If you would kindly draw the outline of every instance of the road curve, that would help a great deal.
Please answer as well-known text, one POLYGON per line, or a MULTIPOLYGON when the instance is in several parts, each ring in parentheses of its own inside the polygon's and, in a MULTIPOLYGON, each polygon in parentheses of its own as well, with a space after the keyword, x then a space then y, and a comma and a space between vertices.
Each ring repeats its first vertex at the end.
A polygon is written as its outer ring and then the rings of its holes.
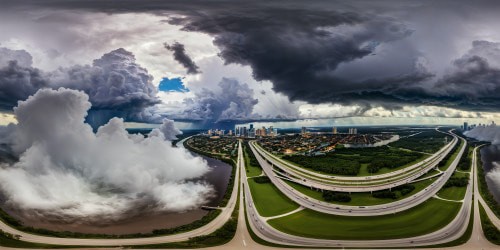
MULTIPOLYGON (((231 216, 231 214, 234 209, 237 199, 238 189, 237 185, 238 181, 235 181, 231 195, 226 207, 222 208, 222 212, 211 222, 199 228, 187 232, 171 235, 153 237, 122 239, 89 239, 63 238, 37 235, 21 231, 11 227, 0 220, 0 229, 5 232, 20 236, 20 240, 28 242, 48 244, 59 245, 95 246, 115 246, 138 245, 156 244, 163 243, 186 241, 193 237, 210 234, 224 225, 231 216)), ((240 170, 244 165, 241 143, 238 144, 238 152, 237 165, 235 173, 235 179, 239 174, 240 170)))
POLYGON ((265 159, 271 158, 276 161, 275 165, 281 164, 287 167, 291 171, 298 171, 312 177, 317 177, 322 178, 329 181, 351 181, 355 182, 364 181, 372 181, 380 179, 384 179, 392 177, 396 177, 400 175, 408 172, 419 167, 424 164, 428 162, 429 159, 432 159, 437 157, 444 153, 446 149, 453 145, 456 140, 456 136, 450 133, 441 131, 435 128, 436 131, 444 134, 453 136, 453 140, 451 141, 429 157, 424 160, 402 169, 383 174, 377 174, 370 176, 342 176, 323 174, 318 172, 312 171, 302 167, 294 165, 294 164, 286 161, 276 156, 262 148, 259 148, 263 155, 265 159))
MULTIPOLYGON (((291 235, 281 232, 268 225, 265 219, 259 215, 253 203, 253 200, 245 177, 244 179, 245 183, 244 187, 245 199, 245 205, 247 210, 247 214, 252 230, 261 238, 272 243, 289 245, 311 247, 401 247, 424 246, 435 245, 449 242, 459 238, 464 234, 467 228, 471 212, 472 198, 472 173, 470 176, 471 180, 468 186, 462 207, 453 221, 443 228, 432 233, 425 235, 402 239, 380 240, 361 241, 343 240, 332 240, 314 239, 291 235)), ((242 170, 242 175, 247 175, 242 170)))
POLYGON ((250 142, 250 148, 254 153, 265 174, 269 177, 271 181, 279 190, 296 203, 304 207, 320 212, 330 214, 348 216, 371 216, 391 214, 409 209, 422 203, 436 194, 444 185, 455 170, 461 157, 467 145, 464 143, 456 157, 446 171, 433 183, 423 190, 411 196, 398 201, 380 205, 364 206, 355 206, 341 205, 320 201, 301 193, 288 185, 282 179, 277 177, 273 170, 273 166, 257 153, 255 148, 250 142))
POLYGON ((303 170, 292 169, 288 163, 284 164, 283 161, 278 159, 274 156, 264 150, 253 141, 249 143, 253 150, 255 155, 258 156, 255 152, 273 166, 283 171, 283 176, 291 181, 317 189, 326 190, 345 192, 369 192, 387 189, 399 186, 413 181, 437 166, 442 159, 448 154, 457 142, 458 138, 454 135, 454 139, 434 156, 430 158, 424 159, 420 164, 414 164, 418 168, 412 167, 412 169, 398 175, 382 180, 375 180, 367 179, 363 181, 351 182, 339 182, 334 179, 325 180, 321 180, 315 177, 298 172, 305 171, 303 170))

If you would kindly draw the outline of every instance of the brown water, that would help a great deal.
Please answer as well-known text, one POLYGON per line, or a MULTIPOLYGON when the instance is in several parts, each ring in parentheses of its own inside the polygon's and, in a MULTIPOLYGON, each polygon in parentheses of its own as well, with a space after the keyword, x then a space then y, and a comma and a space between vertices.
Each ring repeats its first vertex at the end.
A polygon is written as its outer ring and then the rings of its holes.
POLYGON ((485 172, 487 185, 489 190, 493 195, 496 201, 500 204, 500 145, 491 145, 481 149, 481 159, 483 162, 483 168, 485 172))
MULTIPOLYGON (((14 217, 22 221, 25 225, 37 228, 43 228, 58 231, 69 231, 85 233, 114 234, 148 233, 155 229, 159 229, 170 228, 190 223, 199 219, 208 213, 207 210, 197 209, 181 213, 163 212, 165 213, 146 213, 142 214, 137 212, 140 208, 133 212, 128 216, 124 216, 124 219, 107 224, 106 223, 92 224, 84 219, 78 219, 74 220, 70 223, 64 221, 51 219, 33 214, 24 214, 18 211, 6 208, 0 198, 1 207, 14 217)), ((206 181, 211 184, 216 192, 215 196, 209 201, 207 205, 212 206, 217 206, 222 199, 226 191, 231 172, 232 167, 224 162, 203 156, 202 157, 207 161, 212 170, 200 179, 206 181)))

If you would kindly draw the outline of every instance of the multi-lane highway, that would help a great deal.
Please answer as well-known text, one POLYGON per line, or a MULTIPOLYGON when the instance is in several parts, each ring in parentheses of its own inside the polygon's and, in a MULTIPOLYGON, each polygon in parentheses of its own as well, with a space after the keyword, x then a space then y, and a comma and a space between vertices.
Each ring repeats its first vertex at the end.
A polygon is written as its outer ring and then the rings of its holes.
MULTIPOLYGON (((471 169, 470 180, 461 209, 453 221, 443 228, 430 234, 408 238, 400 239, 366 241, 336 240, 328 240, 307 238, 287 234, 279 231, 268 225, 265 219, 259 215, 253 203, 252 195, 247 185, 244 171, 242 171, 242 182, 244 182, 245 203, 249 224, 252 229, 257 236, 269 242, 277 244, 312 247, 399 247, 428 246, 446 243, 457 239, 463 235, 467 229, 468 224, 471 213, 473 188, 473 184, 474 169, 471 169)), ((470 246, 481 247, 477 249, 496 249, 498 247, 486 241, 476 241, 472 239, 477 236, 473 235, 470 241, 463 247, 458 248, 468 249, 470 246)), ((474 229, 477 234, 483 234, 477 227, 478 216, 474 216, 474 229)), ((477 203, 473 212, 477 213, 477 203)))
MULTIPOLYGON (((303 207, 324 213, 330 214, 350 216, 371 216, 389 214, 402 211, 417 206, 436 194, 444 185, 449 178, 453 173, 466 147, 465 142, 463 144, 454 160, 443 174, 429 186, 421 191, 413 195, 398 201, 381 205, 365 206, 355 206, 339 205, 321 201, 307 196, 288 185, 281 177, 280 179, 274 170, 273 172, 273 166, 268 162, 259 154, 257 152, 256 148, 250 142, 250 147, 264 172, 270 179, 273 184, 283 193, 292 200, 303 207)), ((392 184, 385 187, 384 189, 388 189, 394 187, 392 184)))
MULTIPOLYGON (((255 155, 264 159, 272 166, 281 171, 275 171, 277 176, 296 183, 316 189, 345 192, 370 192, 393 188, 413 181, 437 166, 442 159, 449 153, 458 141, 457 137, 453 134, 450 134, 454 137, 452 141, 432 156, 418 163, 403 169, 395 171, 397 173, 390 173, 384 174, 384 178, 377 177, 377 175, 369 177, 362 177, 361 180, 351 181, 337 181, 341 177, 325 175, 313 172, 303 168, 298 167, 284 161, 262 149, 255 141, 249 143, 255 155), (314 173, 314 175, 309 174, 314 173)), ((349 177, 352 178, 361 178, 359 177, 349 177)))
MULTIPOLYGON (((62 238, 37 235, 21 231, 13 228, 1 221, 0 222, 0 230, 16 235, 19 235, 21 240, 29 242, 59 245, 93 246, 115 246, 138 245, 154 244, 174 242, 185 241, 193 237, 210 234, 225 224, 230 217, 237 200, 238 189, 237 187, 238 181, 235 181, 231 195, 226 207, 222 208, 222 211, 219 216, 209 223, 199 228, 187 232, 171 235, 153 237, 122 239, 86 239, 62 238)), ((235 174, 235 178, 237 178, 241 169, 244 169, 244 162, 241 144, 238 144, 238 151, 237 166, 235 174)))
POLYGON ((457 137, 453 134, 441 131, 436 127, 436 131, 453 137, 452 141, 451 141, 435 153, 426 158, 426 159, 405 168, 383 174, 377 174, 370 176, 335 176, 312 171, 302 167, 297 166, 276 156, 265 150, 257 144, 255 145, 264 158, 276 165, 279 165, 287 168, 287 172, 319 180, 324 182, 346 184, 352 183, 356 184, 360 182, 368 183, 373 182, 375 183, 380 180, 389 180, 394 177, 398 178, 402 175, 410 173, 414 170, 418 170, 422 171, 421 168, 427 165, 431 161, 446 153, 447 150, 454 146, 457 141, 457 137))

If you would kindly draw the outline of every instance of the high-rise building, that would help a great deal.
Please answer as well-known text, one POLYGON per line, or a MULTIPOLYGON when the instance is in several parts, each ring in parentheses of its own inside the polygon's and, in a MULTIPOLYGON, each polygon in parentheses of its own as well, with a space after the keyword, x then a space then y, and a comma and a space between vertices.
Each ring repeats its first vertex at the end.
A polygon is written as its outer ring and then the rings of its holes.
POLYGON ((468 122, 464 122, 463 129, 464 131, 468 131, 469 129, 468 122))
POLYGON ((333 127, 333 132, 332 130, 333 134, 337 134, 337 128, 335 127, 333 127))
POLYGON ((301 134, 306 134, 307 130, 306 127, 302 127, 301 130, 301 134))
POLYGON ((229 136, 232 136, 233 135, 233 131, 231 130, 229 130, 228 133, 229 136))
POLYGON ((253 129, 254 128, 253 124, 250 124, 250 129, 253 129))

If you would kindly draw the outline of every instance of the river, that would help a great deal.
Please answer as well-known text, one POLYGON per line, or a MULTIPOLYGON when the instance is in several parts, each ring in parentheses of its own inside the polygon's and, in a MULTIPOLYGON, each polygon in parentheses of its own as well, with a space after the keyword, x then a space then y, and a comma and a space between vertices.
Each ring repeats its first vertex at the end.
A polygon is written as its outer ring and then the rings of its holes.
POLYGON ((493 195, 496 201, 500 204, 500 145, 491 145, 485 147, 481 149, 481 159, 483 162, 483 168, 485 172, 486 176, 486 180, 488 188, 493 195))

